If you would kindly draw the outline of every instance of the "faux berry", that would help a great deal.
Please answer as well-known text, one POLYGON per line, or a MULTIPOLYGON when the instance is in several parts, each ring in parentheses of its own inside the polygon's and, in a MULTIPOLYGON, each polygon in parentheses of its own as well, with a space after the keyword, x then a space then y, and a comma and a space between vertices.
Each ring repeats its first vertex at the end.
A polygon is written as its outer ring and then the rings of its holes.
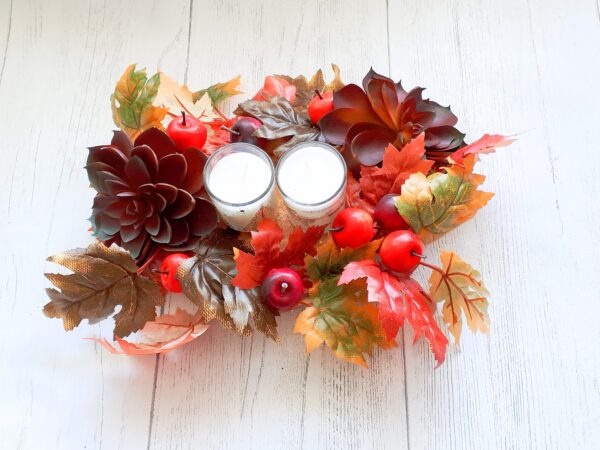
POLYGON ((173 253, 165 257, 159 270, 161 283, 167 292, 173 292, 178 293, 182 292, 182 288, 175 275, 180 264, 190 256, 182 253, 173 253))
POLYGON ((404 229, 408 229, 409 227, 403 217, 399 213, 394 203, 395 194, 387 194, 379 200, 374 210, 374 220, 387 232, 404 229))
POLYGON ((263 125, 259 120, 251 117, 240 116, 229 130, 231 134, 231 142, 242 142, 257 145, 258 141, 257 137, 253 136, 253 133, 263 125))
POLYGON ((420 239, 411 230, 400 230, 389 233, 383 240, 379 253, 381 260, 390 270, 406 274, 410 274, 418 265, 422 257, 423 245, 420 239))
POLYGON ((287 268, 278 268, 270 271, 264 281, 262 287, 263 298, 268 305, 275 309, 283 311, 289 310, 296 306, 304 296, 304 288, 302 280, 299 274, 294 270, 287 268))
POLYGON ((374 236, 375 232, 373 220, 370 214, 363 210, 358 208, 345 208, 334 218, 330 231, 335 242, 340 247, 344 247, 357 248, 371 241, 374 236))
POLYGON ((190 115, 186 115, 183 111, 182 115, 173 119, 169 124, 167 128, 167 134, 174 142, 178 150, 182 151, 188 148, 194 148, 201 149, 207 141, 207 130, 204 124, 196 118, 190 115))
POLYGON ((322 94, 317 90, 315 97, 309 102, 308 106, 308 110, 309 116, 311 120, 316 125, 322 117, 329 112, 333 110, 334 107, 333 102, 333 92, 327 92, 322 94))

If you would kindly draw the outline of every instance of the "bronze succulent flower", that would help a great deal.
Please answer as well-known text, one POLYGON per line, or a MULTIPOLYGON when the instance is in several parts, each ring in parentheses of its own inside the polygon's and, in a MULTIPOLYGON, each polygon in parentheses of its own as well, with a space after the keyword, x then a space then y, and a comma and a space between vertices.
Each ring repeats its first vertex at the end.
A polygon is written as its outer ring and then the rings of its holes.
POLYGON ((318 124, 328 142, 337 145, 344 145, 344 154, 350 168, 357 169, 359 163, 366 166, 373 166, 381 163, 385 147, 390 143, 399 149, 422 132, 425 132, 426 155, 429 160, 442 161, 453 151, 463 145, 464 134, 460 133, 454 126, 457 122, 457 118, 448 107, 444 107, 433 101, 422 98, 423 88, 417 87, 408 92, 403 89, 400 82, 396 83, 389 78, 376 73, 371 69, 363 80, 363 89, 354 84, 349 84, 334 93, 334 109, 323 117, 318 124))

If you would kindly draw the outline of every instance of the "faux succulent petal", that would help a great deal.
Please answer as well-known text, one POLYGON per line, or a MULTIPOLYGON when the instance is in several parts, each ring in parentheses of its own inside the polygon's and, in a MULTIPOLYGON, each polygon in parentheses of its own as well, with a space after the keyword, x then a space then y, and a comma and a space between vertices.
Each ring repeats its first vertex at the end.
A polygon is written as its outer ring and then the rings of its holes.
POLYGON ((387 81, 376 79, 371 79, 367 85, 367 94, 372 107, 379 118, 388 128, 396 128, 394 115, 395 116, 397 109, 397 101, 395 91, 395 86, 391 80, 387 81), (386 82, 393 95, 393 98, 385 99, 383 90, 386 82), (392 109, 388 109, 388 105, 392 105, 392 109))
POLYGON ((97 221, 98 223, 96 229, 100 229, 107 235, 113 235, 119 232, 120 227, 119 220, 108 216, 103 214, 97 214, 97 221))
POLYGON ((141 158, 137 156, 133 156, 125 165, 125 174, 128 180, 131 187, 136 188, 151 181, 151 177, 146 167, 145 162, 141 158))
MULTIPOLYGON (((172 184, 160 183, 156 183, 156 193, 160 194, 165 200, 167 204, 171 204, 176 200, 178 193, 178 188, 172 184)), ((161 208, 161 210, 163 209, 165 208, 161 208)))
POLYGON ((107 193, 110 195, 117 195, 117 194, 130 191, 130 187, 123 182, 117 179, 107 179, 104 183, 107 189, 107 193))
POLYGON ((87 161, 87 165, 97 162, 105 163, 111 167, 115 173, 122 174, 126 163, 128 159, 124 152, 114 146, 105 146, 101 147, 96 147, 90 148, 87 161))
POLYGON ((451 151, 457 149, 464 141, 465 134, 462 133, 455 128, 450 126, 443 126, 439 127, 428 129, 425 137, 426 148, 438 151, 451 151))
POLYGON ((119 200, 115 200, 103 209, 104 214, 105 214, 115 219, 119 219, 123 212, 123 208, 127 205, 127 203, 119 200))
POLYGON ((190 231, 188 223, 184 220, 171 220, 172 231, 172 235, 168 245, 177 246, 183 244, 187 241, 189 237, 190 231))
POLYGON ((121 130, 113 130, 113 137, 111 141, 111 145, 119 149, 126 155, 130 155, 130 152, 133 146, 133 144, 131 140, 127 134, 121 130))
POLYGON ((158 214, 155 213, 149 217, 144 226, 146 231, 151 235, 155 237, 158 233, 160 228, 160 218, 158 214))
POLYGON ((195 199, 189 192, 182 190, 178 190, 176 200, 167 208, 166 215, 174 219, 178 219, 186 216, 194 210, 195 204, 195 199))
POLYGON ((421 106, 416 109, 419 111, 425 110, 434 114, 434 118, 428 126, 428 127, 453 126, 458 122, 458 118, 453 114, 449 106, 447 107, 442 106, 436 102, 429 100, 425 100, 421 106))
POLYGON ((340 109, 335 109, 324 116, 319 122, 319 126, 327 141, 336 145, 340 145, 344 143, 346 139, 346 135, 351 126, 360 122, 373 124, 379 126, 384 125, 373 112, 371 108, 366 112, 358 109, 350 108, 342 108, 340 109))
POLYGON ((161 216, 161 222, 160 226, 159 231, 156 236, 153 237, 153 240, 158 243, 167 244, 170 242, 172 235, 172 227, 170 221, 165 218, 161 216))
POLYGON ((370 129, 357 134, 351 143, 351 150, 356 159, 363 165, 368 166, 373 166, 379 164, 383 159, 384 151, 386 146, 395 139, 396 135, 388 129, 379 127, 370 129))
POLYGON ((334 109, 349 108, 357 109, 363 111, 367 111, 371 109, 371 105, 367 94, 358 86, 354 84, 349 84, 333 94, 334 109))
POLYGON ((121 246, 127 250, 131 253, 132 257, 137 258, 139 257, 146 243, 147 237, 146 233, 142 233, 134 239, 128 242, 122 241, 121 246))
POLYGON ((201 190, 203 186, 203 179, 202 175, 207 158, 203 152, 192 148, 190 148, 183 151, 182 153, 187 163, 187 170, 186 175, 181 187, 191 194, 195 194, 201 190))
POLYGON ((132 157, 137 157, 143 160, 151 179, 151 181, 155 181, 158 171, 159 162, 158 158, 156 154, 151 148, 146 145, 142 145, 133 148, 131 152, 132 157))
POLYGON ((213 231, 217 224, 218 218, 214 205, 204 198, 196 197, 195 208, 188 218, 191 234, 195 236, 203 236, 213 231))
POLYGON ((392 79, 383 75, 380 74, 374 71, 372 67, 371 67, 369 71, 365 76, 362 81, 362 86, 366 93, 368 84, 371 80, 378 80, 390 82, 393 84, 394 83, 392 79))
POLYGON ((129 242, 133 240, 139 236, 142 232, 144 230, 140 227, 128 226, 121 226, 120 231, 121 238, 123 242, 129 242))
POLYGON ((164 157, 159 160, 159 171, 157 177, 158 182, 177 186, 181 185, 185 178, 187 173, 187 162, 183 155, 176 153, 175 154, 171 154, 164 157))
POLYGON ((169 136, 165 133, 155 128, 149 128, 141 133, 135 140, 134 145, 135 147, 143 145, 149 146, 156 154, 159 160, 167 155, 175 153, 176 149, 175 145, 169 136))
POLYGON ((160 212, 164 211, 168 203, 164 196, 163 196, 157 192, 153 197, 153 205, 156 211, 160 212))

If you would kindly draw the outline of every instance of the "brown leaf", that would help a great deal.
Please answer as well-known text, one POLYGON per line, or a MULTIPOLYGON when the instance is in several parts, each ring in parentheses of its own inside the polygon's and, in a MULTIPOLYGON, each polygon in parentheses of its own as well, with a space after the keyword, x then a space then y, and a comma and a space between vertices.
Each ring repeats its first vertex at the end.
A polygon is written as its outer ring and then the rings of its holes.
POLYGON ((323 74, 323 72, 320 68, 309 80, 304 76, 302 75, 295 78, 285 75, 277 75, 294 85, 296 89, 295 101, 293 103, 296 108, 305 108, 315 95, 315 91, 326 92, 340 90, 344 85, 340 77, 340 72, 339 68, 336 64, 332 64, 334 75, 332 82, 326 84, 323 74))
POLYGON ((137 267, 129 252, 115 245, 108 247, 96 240, 85 249, 76 249, 49 257, 47 260, 61 265, 74 272, 66 275, 53 273, 44 274, 58 289, 50 288, 46 290, 51 301, 44 306, 44 313, 51 318, 62 318, 65 330, 71 330, 80 324, 83 319, 87 319, 91 325, 113 315, 116 305, 121 305, 122 309, 114 316, 115 322, 114 336, 123 337, 143 328, 145 324, 156 317, 156 307, 164 304, 165 300, 158 285, 153 281, 137 274, 137 267))
POLYGON ((200 243, 196 256, 188 259, 181 264, 177 272, 177 277, 181 283, 184 295, 200 307, 200 314, 207 322, 216 319, 224 328, 234 330, 243 335, 249 335, 252 331, 249 321, 250 315, 253 319, 256 329, 276 341, 279 340, 275 315, 263 302, 258 289, 241 289, 235 286, 231 282, 236 273, 233 248, 242 246, 237 234, 231 231, 219 231, 212 234, 200 243))
POLYGON ((262 127, 255 131, 254 135, 260 138, 271 140, 282 138, 290 138, 289 140, 278 146, 275 152, 276 156, 280 156, 294 146, 302 142, 309 141, 319 141, 324 142, 324 138, 319 128, 315 127, 305 111, 298 111, 294 107, 288 100, 282 97, 271 97, 265 101, 247 100, 238 106, 246 114, 255 117, 263 123, 262 127))

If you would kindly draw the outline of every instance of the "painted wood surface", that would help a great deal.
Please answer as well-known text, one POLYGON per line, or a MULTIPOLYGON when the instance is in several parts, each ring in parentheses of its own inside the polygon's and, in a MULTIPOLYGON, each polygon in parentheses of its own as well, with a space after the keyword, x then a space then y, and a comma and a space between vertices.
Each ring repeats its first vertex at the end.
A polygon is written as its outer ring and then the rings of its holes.
POLYGON ((302 1, 152 1, 0 0, 0 235, 4 240, 0 259, 0 304, 3 312, 0 339, 0 449, 269 448, 343 449, 595 448, 600 440, 600 366, 598 359, 600 296, 600 182, 596 172, 600 166, 597 130, 600 123, 600 9, 596 1, 478 0, 302 1), (166 72, 196 88, 242 73, 244 91, 252 93, 267 73, 307 74, 336 61, 346 81, 358 82, 370 66, 403 81, 405 87, 428 86, 427 94, 444 104, 451 104, 470 140, 486 132, 520 133, 518 143, 482 160, 481 169, 489 177, 485 186, 498 195, 476 218, 426 249, 432 259, 442 247, 452 249, 481 269, 492 294, 490 337, 465 335, 460 350, 453 348, 442 368, 435 369, 425 344, 412 345, 412 331, 406 330, 397 349, 376 355, 367 371, 335 360, 326 350, 305 355, 301 338, 291 334, 292 317, 280 320, 282 342, 278 345, 258 336, 245 340, 214 327, 193 343, 164 357, 129 358, 113 356, 80 338, 104 332, 95 325, 64 334, 60 322, 43 318, 45 256, 89 243, 86 220, 92 196, 83 167, 87 146, 107 140, 112 127, 108 97, 119 74, 131 62, 166 72))

